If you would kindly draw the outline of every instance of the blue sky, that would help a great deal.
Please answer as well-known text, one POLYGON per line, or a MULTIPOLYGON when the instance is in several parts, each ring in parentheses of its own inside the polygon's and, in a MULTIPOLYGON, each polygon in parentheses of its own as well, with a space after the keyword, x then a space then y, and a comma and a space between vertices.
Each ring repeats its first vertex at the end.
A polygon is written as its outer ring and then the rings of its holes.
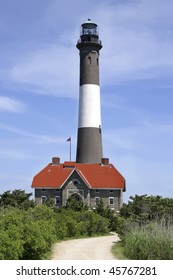
POLYGON ((61 161, 69 160, 69 142, 65 141, 72 136, 72 159, 75 161, 78 111, 79 75, 79 54, 75 46, 79 37, 80 25, 89 18, 96 22, 99 26, 100 38, 103 44, 103 48, 100 52, 101 108, 102 112, 103 151, 110 160, 126 179, 127 191, 123 196, 126 202, 130 195, 140 194, 159 195, 166 197, 173 197, 173 80, 173 0, 105 0, 72 1, 44 0, 0 0, 0 193, 10 189, 21 188, 29 192, 33 176, 51 161, 52 156, 60 156, 61 161))

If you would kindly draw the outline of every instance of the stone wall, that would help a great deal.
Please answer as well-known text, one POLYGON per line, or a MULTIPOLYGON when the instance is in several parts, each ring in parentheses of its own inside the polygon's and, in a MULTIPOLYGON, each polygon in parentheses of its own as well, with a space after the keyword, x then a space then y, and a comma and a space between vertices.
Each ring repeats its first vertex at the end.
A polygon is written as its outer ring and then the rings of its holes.
POLYGON ((67 199, 72 195, 77 194, 84 204, 88 205, 89 207, 90 199, 90 191, 86 185, 81 179, 77 172, 74 172, 67 181, 65 185, 62 189, 62 206, 65 206, 66 204, 67 199))
POLYGON ((122 205, 122 191, 120 190, 101 189, 96 189, 94 190, 92 189, 90 193, 90 202, 91 208, 95 208, 96 206, 97 200, 98 202, 101 198, 102 199, 105 206, 115 210, 118 211, 122 205))
POLYGON ((62 195, 61 190, 57 189, 50 189, 46 188, 42 189, 43 188, 39 188, 35 189, 35 202, 38 204, 42 204, 42 200, 44 197, 52 199, 55 204, 55 198, 58 197, 59 197, 60 201, 59 205, 57 206, 61 207, 62 205, 62 195))

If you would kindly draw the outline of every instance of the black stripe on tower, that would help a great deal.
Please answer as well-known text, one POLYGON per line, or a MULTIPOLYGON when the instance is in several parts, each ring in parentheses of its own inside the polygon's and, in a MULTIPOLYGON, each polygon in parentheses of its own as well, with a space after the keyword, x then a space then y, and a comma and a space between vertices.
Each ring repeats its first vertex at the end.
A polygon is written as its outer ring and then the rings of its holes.
POLYGON ((80 86, 84 84, 92 84, 99 85, 99 49, 95 47, 96 48, 94 48, 90 46, 86 46, 81 48, 80 51, 80 86))
POLYGON ((77 151, 76 162, 79 163, 101 163, 101 158, 103 158, 102 147, 101 133, 101 129, 91 127, 88 127, 84 128, 78 128, 78 134, 77 147, 77 151))

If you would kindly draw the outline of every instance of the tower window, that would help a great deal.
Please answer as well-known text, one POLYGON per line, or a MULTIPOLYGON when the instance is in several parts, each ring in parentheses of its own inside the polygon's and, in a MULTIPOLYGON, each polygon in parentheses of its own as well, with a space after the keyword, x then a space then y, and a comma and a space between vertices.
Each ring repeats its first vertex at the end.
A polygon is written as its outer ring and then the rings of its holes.
POLYGON ((89 55, 88 60, 88 64, 91 64, 91 57, 89 55))
POLYGON ((97 67, 99 65, 99 61, 97 57, 97 67))

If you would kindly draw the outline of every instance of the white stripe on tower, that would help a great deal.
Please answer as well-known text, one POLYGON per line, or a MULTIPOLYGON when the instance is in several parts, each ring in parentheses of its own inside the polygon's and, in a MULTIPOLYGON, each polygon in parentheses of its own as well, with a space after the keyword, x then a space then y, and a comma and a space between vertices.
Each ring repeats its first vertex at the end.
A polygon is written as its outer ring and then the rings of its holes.
POLYGON ((101 127, 101 123, 100 104, 100 88, 98 85, 90 84, 86 84, 81 86, 80 85, 79 105, 79 113, 78 128, 91 127, 99 128, 101 127))
POLYGON ((100 97, 99 74, 99 51, 102 47, 101 41, 100 41, 96 24, 89 20, 81 25, 81 35, 76 47, 80 50, 80 82, 79 105, 78 132, 77 145, 77 150, 76 163, 100 163, 102 156, 102 147, 101 124, 100 97))

